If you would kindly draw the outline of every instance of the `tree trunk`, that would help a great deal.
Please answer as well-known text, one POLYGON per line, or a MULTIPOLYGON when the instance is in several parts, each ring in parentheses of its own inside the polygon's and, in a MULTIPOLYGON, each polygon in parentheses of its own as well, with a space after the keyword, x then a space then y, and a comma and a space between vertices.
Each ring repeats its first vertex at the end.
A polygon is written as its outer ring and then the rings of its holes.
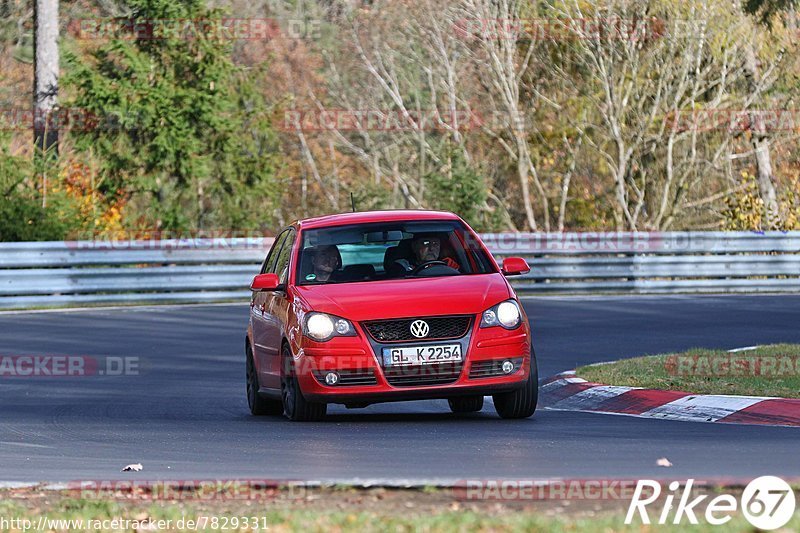
MULTIPOLYGON (((761 225, 765 230, 778 229, 780 225, 780 217, 772 168, 769 141, 769 134, 765 127, 762 117, 756 109, 749 114, 749 121, 752 132, 752 141, 755 155, 757 170, 757 180, 760 197, 763 203, 766 223, 761 225)), ((751 93, 758 91, 760 76, 754 45, 751 41, 746 48, 745 67, 751 93)))
POLYGON ((798 28, 797 15, 795 4, 795 1, 791 1, 787 9, 786 23, 787 29, 792 32, 796 32, 798 28))
POLYGON ((34 47, 35 51, 34 80, 34 139, 36 146, 45 151, 53 149, 57 153, 58 145, 58 128, 52 126, 58 121, 48 120, 57 103, 59 68, 59 60, 58 37, 59 31, 58 18, 59 4, 58 0, 34 0, 34 47))
POLYGON ((529 230, 534 232, 538 230, 531 198, 529 181, 530 155, 528 150, 527 141, 520 132, 515 132, 518 158, 517 163, 518 178, 520 182, 523 203, 526 215, 526 220, 529 230))
POLYGON ((766 218, 766 223, 763 229, 780 229, 780 216, 775 185, 772 170, 769 141, 765 132, 762 118, 756 118, 757 127, 754 123, 753 140, 757 165, 757 180, 760 196, 763 202, 766 218))

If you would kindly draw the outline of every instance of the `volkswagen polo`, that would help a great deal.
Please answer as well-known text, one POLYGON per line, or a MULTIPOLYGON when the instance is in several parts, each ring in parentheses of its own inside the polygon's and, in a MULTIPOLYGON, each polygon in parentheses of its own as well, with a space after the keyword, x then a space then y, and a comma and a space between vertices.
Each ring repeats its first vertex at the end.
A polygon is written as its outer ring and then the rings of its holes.
POLYGON ((475 232, 458 216, 449 212, 400 210, 350 213, 306 219, 292 224, 278 235, 251 285, 252 296, 246 338, 246 388, 249 407, 253 415, 284 415, 291 420, 304 421, 323 419, 330 402, 354 408, 381 402, 446 398, 453 413, 480 412, 486 396, 492 396, 495 411, 503 418, 525 418, 534 414, 538 396, 537 369, 527 317, 506 277, 530 271, 523 258, 506 257, 500 267, 475 232))

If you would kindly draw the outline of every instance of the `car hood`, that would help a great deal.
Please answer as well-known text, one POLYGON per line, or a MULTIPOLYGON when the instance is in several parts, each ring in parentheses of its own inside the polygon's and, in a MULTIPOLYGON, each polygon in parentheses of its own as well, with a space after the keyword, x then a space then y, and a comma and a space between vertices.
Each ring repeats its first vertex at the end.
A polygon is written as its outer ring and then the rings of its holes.
POLYGON ((477 314, 511 296, 502 273, 488 274, 389 280, 306 286, 297 286, 297 294, 306 303, 306 309, 332 314, 355 321, 455 314, 477 314))

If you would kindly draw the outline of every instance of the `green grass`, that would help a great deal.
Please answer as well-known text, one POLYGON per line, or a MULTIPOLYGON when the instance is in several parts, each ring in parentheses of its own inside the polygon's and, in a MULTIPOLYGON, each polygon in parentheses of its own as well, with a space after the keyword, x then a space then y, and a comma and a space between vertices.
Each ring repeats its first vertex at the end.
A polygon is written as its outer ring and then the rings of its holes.
MULTIPOLYGON (((629 531, 685 531, 689 524, 645 526, 636 522, 630 526, 623 524, 628 502, 596 502, 589 506, 571 502, 504 503, 490 502, 462 502, 442 496, 433 503, 426 491, 410 490, 382 491, 352 489, 345 495, 322 491, 299 501, 205 502, 157 502, 73 499, 50 491, 33 492, 23 496, 0 490, 0 518, 14 518, 27 519, 36 524, 41 514, 50 519, 81 519, 86 520, 123 519, 144 521, 171 520, 174 525, 182 518, 216 517, 218 528, 213 528, 208 521, 196 530, 204 531, 221 531, 224 523, 229 531, 245 531, 254 529, 233 525, 233 517, 249 517, 257 520, 260 530, 318 532, 343 531, 374 532, 395 531, 401 532, 544 531, 564 532, 629 531)), ((707 525, 699 512, 700 525, 690 527, 693 532, 734 532, 754 531, 741 514, 736 513, 731 521, 722 526, 707 525)), ((800 514, 796 513, 784 530, 800 530, 800 514)), ((659 509, 651 509, 651 519, 657 520, 659 509)), ((187 527, 178 528, 173 525, 169 531, 195 530, 187 527)), ((65 531, 69 528, 50 527, 53 531, 65 531)))
POLYGON ((769 396, 789 398, 800 398, 800 345, 788 344, 777 344, 732 354, 722 350, 694 349, 679 353, 648 356, 623 360, 613 363, 580 367, 576 372, 578 376, 593 382, 614 385, 685 391, 689 393, 769 396))

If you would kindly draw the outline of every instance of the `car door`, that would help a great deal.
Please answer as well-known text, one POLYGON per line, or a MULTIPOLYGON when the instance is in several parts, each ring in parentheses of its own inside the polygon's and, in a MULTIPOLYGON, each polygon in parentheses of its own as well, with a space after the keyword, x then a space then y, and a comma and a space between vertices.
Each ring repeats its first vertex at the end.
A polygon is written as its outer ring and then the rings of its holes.
POLYGON ((296 234, 294 229, 290 227, 280 251, 277 255, 273 272, 277 274, 284 290, 278 290, 265 293, 263 320, 265 331, 264 339, 265 369, 262 384, 267 387, 280 389, 281 371, 281 345, 288 315, 289 302, 285 288, 288 283, 292 252, 296 234))
MULTIPOLYGON (((270 374, 268 366, 271 359, 269 338, 273 329, 270 323, 270 316, 266 313, 268 297, 272 294, 268 291, 254 292, 251 301, 251 313, 254 356, 259 376, 259 380, 262 386, 271 387, 268 383, 270 374)), ((272 247, 265 260, 260 273, 274 273, 277 259, 289 233, 288 229, 282 232, 275 240, 272 247)))

